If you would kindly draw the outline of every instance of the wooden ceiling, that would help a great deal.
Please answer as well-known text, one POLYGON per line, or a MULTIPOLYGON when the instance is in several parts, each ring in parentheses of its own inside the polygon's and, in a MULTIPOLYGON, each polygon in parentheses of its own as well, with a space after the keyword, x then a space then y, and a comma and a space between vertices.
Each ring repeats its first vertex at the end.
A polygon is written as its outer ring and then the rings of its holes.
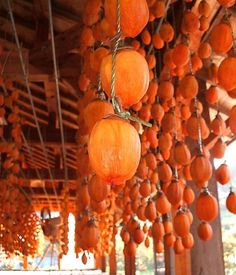
MULTIPOLYGON (((20 114, 25 120, 23 131, 25 142, 22 150, 25 157, 25 165, 22 170, 22 175, 25 180, 25 191, 34 195, 45 202, 45 195, 42 191, 42 186, 46 187, 48 193, 53 199, 52 183, 60 196, 64 179, 64 170, 62 158, 62 153, 56 97, 56 87, 53 69, 53 62, 52 50, 49 32, 49 14, 46 0, 11 0, 12 6, 18 36, 22 49, 24 61, 27 69, 33 101, 48 157, 48 163, 39 139, 30 100, 20 62, 6 0, 1 0, 0 5, 0 44, 3 48, 3 52, 0 57, 0 68, 1 76, 13 81, 13 85, 1 84, 1 91, 6 93, 17 88, 20 95, 17 101, 20 110, 20 114)), ((66 156, 71 193, 73 198, 76 185, 77 169, 80 161, 77 157, 77 153, 80 149, 76 143, 76 133, 78 129, 78 101, 81 95, 77 83, 81 65, 81 60, 76 51, 79 47, 79 39, 82 23, 82 14, 86 0, 53 0, 52 4, 55 39, 56 53, 60 75, 59 82, 62 113, 65 137, 66 156)), ((223 90, 218 108, 226 115, 235 103, 223 90)), ((223 14, 216 0, 208 1, 212 5, 211 20, 211 27, 222 18, 223 14)), ((209 31, 203 37, 199 34, 194 34, 195 38, 192 47, 196 48, 202 40, 207 40, 209 31)), ((178 5, 183 1, 171 1, 172 9, 178 19, 178 5)), ((205 79, 205 71, 200 71, 199 78, 205 79)), ((193 10, 198 6, 199 0, 194 1, 193 10)), ((218 56, 214 56, 214 61, 220 60, 218 56)), ((7 129, 5 134, 6 138, 9 137, 7 129)), ((235 20, 233 15, 231 20, 235 20)))

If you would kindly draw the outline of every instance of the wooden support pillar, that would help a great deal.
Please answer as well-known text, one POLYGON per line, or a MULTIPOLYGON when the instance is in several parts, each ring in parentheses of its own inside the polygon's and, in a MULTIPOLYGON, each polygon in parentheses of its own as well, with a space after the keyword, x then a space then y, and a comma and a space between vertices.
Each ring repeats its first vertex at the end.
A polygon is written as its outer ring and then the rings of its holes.
POLYGON ((113 246, 113 247, 109 256, 109 262, 110 270, 109 274, 112 275, 116 275, 117 271, 116 255, 116 244, 115 235, 114 233, 112 238, 113 246))
POLYGON ((23 270, 26 270, 24 271, 28 270, 28 257, 27 256, 23 256, 23 270))
MULTIPOLYGON (((212 228, 214 233, 212 239, 206 242, 201 241, 198 237, 197 232, 197 227, 200 222, 196 216, 195 207, 196 199, 191 207, 191 211, 194 217, 193 222, 191 229, 195 242, 194 246, 191 251, 191 263, 192 275, 199 275, 212 274, 223 275, 225 274, 224 270, 223 249, 220 215, 218 217, 215 221, 211 223, 212 228)), ((218 201, 218 193, 216 180, 213 176, 209 182, 208 189, 216 198, 218 201)), ((199 97, 199 98, 205 108, 202 114, 208 126, 210 122, 209 111, 203 95, 199 97)), ((204 81, 199 81, 200 91, 204 91, 206 87, 204 81)), ((191 186, 196 194, 199 194, 199 189, 198 191, 193 183, 191 186)), ((193 149, 197 146, 192 141, 190 149, 193 149)), ((211 159, 212 164, 213 166, 213 159, 211 159)))
POLYGON ((101 268, 102 272, 106 272, 106 264, 107 260, 106 262, 106 256, 102 256, 101 259, 101 268))
MULTIPOLYGON (((181 254, 177 255, 175 253, 175 271, 174 275, 193 275, 193 274, 195 275, 195 273, 191 273, 191 258, 190 251, 189 249, 185 249, 181 254)), ((197 273, 196 275, 198 275, 197 273)))
POLYGON ((184 252, 178 255, 176 255, 173 249, 174 248, 169 248, 165 247, 165 275, 193 275, 191 272, 191 258, 190 251, 188 250, 184 250, 184 252))
POLYGON ((176 275, 175 272, 175 256, 173 248, 170 248, 165 245, 165 256, 164 254, 165 260, 165 275, 176 275))
POLYGON ((106 272, 106 256, 97 256, 95 259, 95 267, 96 269, 100 269, 102 272, 106 272))
POLYGON ((136 273, 135 258, 136 257, 130 257, 125 255, 125 275, 135 275, 136 273))

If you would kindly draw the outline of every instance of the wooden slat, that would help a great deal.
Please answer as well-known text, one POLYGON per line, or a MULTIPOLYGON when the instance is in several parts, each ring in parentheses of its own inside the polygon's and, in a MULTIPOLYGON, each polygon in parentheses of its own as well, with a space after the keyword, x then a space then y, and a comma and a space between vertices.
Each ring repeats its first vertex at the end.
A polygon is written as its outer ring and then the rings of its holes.
POLYGON ((78 114, 73 113, 67 109, 66 111, 63 107, 62 112, 62 116, 63 114, 70 118, 76 122, 78 121, 78 114))
MULTIPOLYGON (((30 147, 32 153, 36 155, 37 156, 41 157, 41 158, 45 159, 45 156, 42 148, 38 149, 33 146, 30 147)), ((52 163, 54 163, 55 159, 55 157, 53 155, 49 154, 48 155, 49 162, 51 159, 52 163)), ((28 150, 26 146, 24 145, 23 144, 23 148, 27 153, 28 151, 28 150)), ((30 146, 30 143, 29 144, 30 146)))
POLYGON ((79 129, 79 126, 74 123, 68 121, 63 119, 63 123, 64 125, 73 129, 79 129))
MULTIPOLYGON (((46 107, 46 102, 43 100, 33 95, 32 94, 33 101, 39 103, 37 104, 45 105, 46 107)), ((29 96, 27 92, 25 91, 23 91, 17 88, 17 91, 18 89, 20 95, 25 98, 28 99, 29 99, 29 96)))
MULTIPOLYGON (((17 104, 24 107, 28 110, 32 110, 32 108, 30 104, 31 103, 28 103, 19 99, 17 99, 17 104)), ((35 106, 35 109, 36 113, 39 113, 45 116, 48 116, 49 115, 48 112, 35 106)))
POLYGON ((74 101, 69 99, 64 96, 61 95, 60 98, 62 102, 72 107, 76 110, 78 109, 78 105, 77 102, 74 101))
MULTIPOLYGON (((33 159, 37 162, 38 161, 40 161, 43 165, 43 162, 46 166, 47 165, 46 160, 46 158, 44 156, 40 155, 39 154, 35 152, 31 152, 31 155, 28 152, 28 150, 23 148, 22 150, 26 153, 24 154, 28 154, 27 155, 30 159, 32 154, 33 159)), ((54 161, 49 159, 48 160, 50 166, 54 166, 54 161)))
MULTIPOLYGON (((34 119, 34 116, 31 114, 22 110, 21 108, 19 111, 19 113, 26 117, 28 117, 32 119, 34 119)), ((47 121, 43 119, 38 116, 38 122, 46 125, 49 123, 47 121)))

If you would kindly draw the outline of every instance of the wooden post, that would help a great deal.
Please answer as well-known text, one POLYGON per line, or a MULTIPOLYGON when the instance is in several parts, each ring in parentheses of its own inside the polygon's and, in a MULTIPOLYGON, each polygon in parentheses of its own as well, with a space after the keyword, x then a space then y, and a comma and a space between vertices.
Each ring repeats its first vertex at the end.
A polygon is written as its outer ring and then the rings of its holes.
MULTIPOLYGON (((223 247, 221 229, 221 225, 220 216, 213 222, 211 224, 214 233, 212 239, 206 242, 200 240, 197 234, 197 227, 200 221, 196 217, 195 206, 195 202, 191 208, 194 217, 193 223, 191 229, 195 242, 195 244, 191 251, 191 256, 192 274, 197 275, 212 274, 223 275, 225 274, 224 270, 223 247)), ((209 189, 212 194, 218 199, 217 185, 214 178, 212 178, 209 183, 209 189)))
POLYGON ((170 248, 165 245, 164 258, 165 256, 165 275, 176 275, 175 272, 175 256, 173 248, 170 248))
POLYGON ((112 238, 113 246, 113 247, 109 256, 109 262, 110 270, 109 274, 112 275, 116 275, 117 271, 116 255, 116 244, 115 235, 114 233, 112 238))
POLYGON ((101 268, 102 272, 106 272, 106 256, 102 256, 101 259, 101 268))
POLYGON ((136 273, 135 258, 136 257, 130 257, 125 255, 125 275, 135 275, 136 273))
POLYGON ((195 273, 191 273, 191 258, 190 251, 189 249, 185 249, 181 254, 177 255, 175 255, 175 275, 195 275, 195 273))
MULTIPOLYGON (((215 221, 211 223, 214 234, 211 240, 206 242, 201 241, 198 237, 197 232, 197 228, 200 221, 197 219, 195 209, 195 201, 191 207, 192 213, 194 217, 192 226, 191 227, 191 231, 195 240, 195 244, 191 251, 191 263, 192 275, 197 275, 212 274, 223 275, 225 274, 224 270, 223 249, 221 227, 220 214, 215 221)), ((202 114, 208 126, 210 122, 209 111, 206 106, 208 106, 203 95, 199 98, 205 108, 202 114)), ((218 193, 216 180, 213 176, 209 182, 209 190, 218 200, 218 193)), ((199 81, 200 92, 206 90, 205 82, 199 81)), ((194 184, 191 185, 196 194, 200 194, 199 193, 194 184)), ((192 141, 190 149, 194 149, 195 147, 192 141)), ((211 158, 212 166, 214 161, 211 158)))
POLYGON ((28 260, 27 256, 24 255, 23 258, 23 270, 26 270, 24 271, 28 270, 28 260))

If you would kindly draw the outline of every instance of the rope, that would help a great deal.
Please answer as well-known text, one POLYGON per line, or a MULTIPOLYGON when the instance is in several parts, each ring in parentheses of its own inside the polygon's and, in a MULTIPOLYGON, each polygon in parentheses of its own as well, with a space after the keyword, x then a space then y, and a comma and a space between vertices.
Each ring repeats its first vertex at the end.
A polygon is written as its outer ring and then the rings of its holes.
POLYGON ((111 80, 111 92, 112 102, 113 106, 116 111, 120 112, 120 108, 117 103, 117 101, 115 97, 115 75, 116 77, 115 65, 117 52, 119 45, 121 34, 121 28, 120 23, 121 19, 120 10, 120 0, 117 0, 116 3, 116 11, 117 23, 116 21, 117 27, 116 25, 117 31, 117 37, 115 38, 114 45, 112 52, 112 61, 111 80))
POLYGON ((201 129, 200 118, 201 117, 197 106, 198 101, 196 96, 194 99, 195 108, 197 119, 198 140, 199 149, 201 154, 203 154, 203 150, 202 137, 201 129))
POLYGON ((66 158, 66 154, 65 141, 63 125, 62 113, 61 106, 60 94, 59 85, 59 72, 57 64, 55 46, 55 42, 54 35, 53 24, 52 13, 51 0, 48 0, 49 17, 50 25, 51 42, 52 48, 53 60, 54 70, 56 89, 57 100, 58 110, 59 122, 61 137, 62 150, 64 166, 65 175, 65 179, 64 181, 66 185, 68 182, 68 170, 66 158))
MULTIPOLYGON (((25 66, 21 48, 17 32, 14 18, 11 6, 10 0, 7 0, 8 7, 8 11, 9 13, 12 26, 14 34, 15 40, 17 47, 21 65, 22 70, 24 77, 25 82, 27 91, 29 95, 29 99, 32 107, 32 110, 35 122, 39 137, 42 148, 45 156, 46 162, 48 169, 50 177, 50 179, 54 182, 48 159, 48 155, 46 149, 41 132, 40 127, 35 109, 34 103, 33 100, 32 93, 30 88, 29 81, 25 66)), ((57 192, 55 187, 54 184, 52 184, 54 193, 57 198, 57 192)), ((58 205, 59 210, 60 209, 60 205, 58 205)))
POLYGON ((116 72, 115 67, 116 57, 119 45, 119 43, 121 39, 121 27, 120 23, 121 19, 120 8, 120 0, 116 0, 116 17, 117 15, 116 22, 116 26, 117 30, 116 34, 112 39, 111 41, 114 41, 114 45, 112 48, 112 59, 111 78, 111 92, 112 104, 116 114, 120 117, 124 119, 125 119, 140 123, 148 127, 149 127, 153 126, 149 123, 136 117, 131 116, 130 112, 126 111, 123 111, 116 96, 115 91, 115 84, 116 72))

